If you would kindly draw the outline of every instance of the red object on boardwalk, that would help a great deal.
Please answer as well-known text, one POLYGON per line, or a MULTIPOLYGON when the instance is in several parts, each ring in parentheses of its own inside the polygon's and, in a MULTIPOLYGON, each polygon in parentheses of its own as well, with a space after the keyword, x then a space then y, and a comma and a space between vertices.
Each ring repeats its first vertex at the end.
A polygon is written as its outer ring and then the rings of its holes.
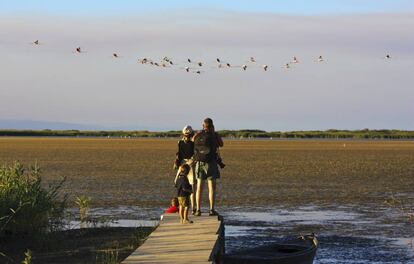
POLYGON ((171 206, 164 212, 167 213, 177 213, 178 211, 178 207, 174 205, 175 206, 171 206))

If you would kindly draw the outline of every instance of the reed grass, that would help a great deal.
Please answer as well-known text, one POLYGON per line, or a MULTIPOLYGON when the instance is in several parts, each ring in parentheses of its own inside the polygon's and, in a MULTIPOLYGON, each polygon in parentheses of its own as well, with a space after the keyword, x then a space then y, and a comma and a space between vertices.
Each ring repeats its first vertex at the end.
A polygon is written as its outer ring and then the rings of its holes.
POLYGON ((65 179, 62 179, 57 185, 51 185, 47 188, 43 187, 40 167, 36 164, 27 169, 20 162, 15 162, 11 165, 4 165, 0 167, 0 236, 8 235, 13 236, 31 235, 48 231, 54 229, 58 219, 62 216, 66 202, 66 198, 62 200, 57 199, 60 189, 64 183, 65 179))

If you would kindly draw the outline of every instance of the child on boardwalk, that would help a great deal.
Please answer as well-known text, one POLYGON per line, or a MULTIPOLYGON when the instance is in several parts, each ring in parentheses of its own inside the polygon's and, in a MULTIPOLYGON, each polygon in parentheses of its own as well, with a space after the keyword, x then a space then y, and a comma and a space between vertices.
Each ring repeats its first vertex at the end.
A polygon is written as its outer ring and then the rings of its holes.
POLYGON ((192 192, 192 187, 189 182, 187 176, 190 170, 190 166, 188 164, 184 164, 180 166, 179 170, 179 174, 178 178, 176 182, 176 187, 178 192, 177 196, 178 196, 179 207, 180 223, 194 223, 188 219, 188 208, 190 204, 189 199, 190 196, 192 192))
POLYGON ((169 208, 167 209, 166 209, 165 213, 169 214, 172 213, 177 213, 178 211, 178 199, 179 198, 175 197, 171 200, 171 204, 169 208))

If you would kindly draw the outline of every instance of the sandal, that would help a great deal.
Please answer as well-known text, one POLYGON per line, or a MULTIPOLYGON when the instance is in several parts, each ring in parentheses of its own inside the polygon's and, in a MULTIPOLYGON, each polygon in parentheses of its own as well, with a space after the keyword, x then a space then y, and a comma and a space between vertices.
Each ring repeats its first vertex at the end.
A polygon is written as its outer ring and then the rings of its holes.
POLYGON ((218 216, 217 210, 216 212, 213 208, 212 210, 209 211, 209 216, 218 216))

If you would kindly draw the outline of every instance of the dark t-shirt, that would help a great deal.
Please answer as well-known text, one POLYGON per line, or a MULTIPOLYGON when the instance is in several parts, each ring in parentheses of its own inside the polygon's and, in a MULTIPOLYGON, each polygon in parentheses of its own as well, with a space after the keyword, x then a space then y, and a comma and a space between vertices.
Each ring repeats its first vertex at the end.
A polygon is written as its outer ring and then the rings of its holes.
POLYGON ((178 152, 176 153, 178 161, 181 163, 183 159, 189 159, 193 157, 194 153, 194 142, 190 141, 186 142, 184 140, 180 140, 178 143, 178 152))
POLYGON ((179 175, 179 176, 176 183, 177 192, 177 196, 180 197, 185 197, 191 195, 192 191, 192 188, 188 180, 187 176, 181 175, 179 175))

